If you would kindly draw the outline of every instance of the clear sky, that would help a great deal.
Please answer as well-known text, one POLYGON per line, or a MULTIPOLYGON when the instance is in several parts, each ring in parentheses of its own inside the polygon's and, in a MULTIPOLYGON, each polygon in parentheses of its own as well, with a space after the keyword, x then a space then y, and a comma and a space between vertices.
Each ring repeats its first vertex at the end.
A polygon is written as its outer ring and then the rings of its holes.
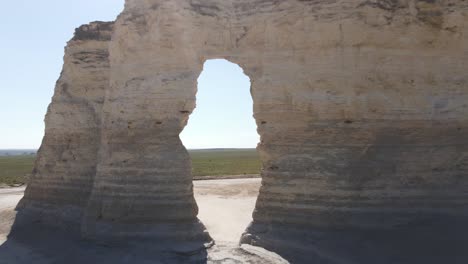
MULTIPOLYGON (((8 149, 17 148, 26 149, 39 147, 44 133, 44 117, 52 96, 55 84, 62 68, 64 47, 73 34, 75 28, 91 21, 112 21, 123 8, 124 0, 15 0, 13 1, 4 1, 0 10, 0 52, 1 56, 0 71, 1 82, 0 87, 0 149, 8 149)), ((249 93, 250 87, 249 81, 238 66, 223 60, 213 60, 207 62, 199 81, 199 92, 197 96, 197 107, 181 137, 187 148, 255 147, 259 140, 252 114, 252 100, 249 93)))
POLYGON ((252 98, 250 94, 250 80, 247 76, 243 74, 243 70, 237 65, 224 60, 210 60, 205 63, 203 71, 198 80, 197 107, 191 116, 188 125, 181 135, 182 142, 189 148, 211 148, 215 147, 224 148, 234 147, 235 148, 243 148, 256 147, 259 140, 253 115, 253 105, 252 98))

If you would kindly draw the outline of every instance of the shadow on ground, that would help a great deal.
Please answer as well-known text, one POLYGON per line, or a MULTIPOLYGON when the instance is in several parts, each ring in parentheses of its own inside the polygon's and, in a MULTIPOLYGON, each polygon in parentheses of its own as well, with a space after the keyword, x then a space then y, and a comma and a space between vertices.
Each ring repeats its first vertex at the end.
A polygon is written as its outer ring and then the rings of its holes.
MULTIPOLYGON (((72 210, 63 210, 59 211, 70 221, 60 222, 55 215, 45 216, 41 213, 37 214, 27 214, 27 210, 20 210, 16 212, 14 208, 22 196, 25 189, 11 189, 0 191, 0 264, 14 264, 31 263, 35 264, 90 263, 166 263, 173 264, 182 263, 187 264, 194 263, 198 264, 207 263, 250 263, 254 264, 275 263, 288 263, 278 256, 261 248, 252 247, 247 245, 239 246, 237 242, 245 228, 251 220, 251 215, 260 183, 259 179, 251 180, 242 180, 204 181, 195 183, 197 200, 205 210, 203 220, 212 225, 210 231, 214 232, 218 238, 223 240, 208 248, 201 242, 167 244, 166 240, 125 241, 125 243, 116 243, 106 244, 84 239, 80 236, 80 230, 75 230, 79 223, 67 224, 81 217, 72 210), (234 218, 226 211, 243 216, 239 218, 234 218), (7 241, 1 240, 12 230, 7 241), (60 230, 49 226, 61 226, 60 230), (220 222, 224 223, 221 229, 220 222)), ((195 225, 204 229, 203 225, 195 225)))
MULTIPOLYGON (((333 230, 283 229, 281 225, 269 224, 258 226, 248 228, 253 235, 244 236, 245 242, 260 246, 279 254, 291 263, 322 264, 461 264, 468 264, 468 217, 461 215, 452 215, 448 217, 436 217, 384 230, 333 230)), ((3 199, 3 208, 0 208, 0 264, 22 264, 103 263, 121 264, 128 263, 166 263, 170 264, 237 263, 265 264, 288 263, 284 259, 273 253, 262 249, 244 246, 239 247, 236 242, 223 242, 208 249, 202 243, 190 245, 182 250, 175 250, 163 241, 102 244, 82 239, 77 230, 62 231, 45 226, 20 213, 17 215, 13 208, 19 198, 16 197, 9 202, 3 199), (14 220, 16 224, 7 241, 1 244, 2 235, 9 231, 14 220)), ((199 186, 199 194, 203 196, 209 191, 206 186, 199 186)), ((206 217, 219 217, 218 213, 206 217)), ((216 185, 214 189, 219 192, 220 186, 216 185)), ((208 209, 217 212, 216 207, 208 209)), ((231 184, 225 188, 232 188, 231 184)), ((222 238, 224 233, 220 232, 222 238)))
MULTIPOLYGON (((93 241, 84 240, 75 235, 42 226, 34 226, 36 227, 16 229, 9 235, 8 239, 4 244, 0 246, 0 264, 13 264, 32 263, 36 264, 83 263, 188 263, 206 263, 208 260, 206 249, 200 250, 186 254, 168 250, 164 246, 155 242, 145 242, 118 244, 97 244, 93 241)), ((201 244, 199 248, 204 247, 201 244)))
POLYGON ((240 246, 236 243, 224 242, 217 245, 207 245, 201 242, 192 242, 188 243, 183 241, 169 245, 163 240, 136 240, 117 243, 101 243, 91 240, 83 239, 76 230, 66 231, 49 227, 41 223, 29 222, 22 220, 21 212, 17 215, 15 223, 7 240, 0 247, 0 264, 76 264, 88 263, 113 264, 144 264, 148 263, 155 264, 202 264, 206 263, 217 264, 232 263, 236 264, 247 263, 256 264, 275 263, 280 264, 289 263, 277 255, 264 249, 245 245, 240 246))
POLYGON ((454 219, 436 218, 422 222, 404 225, 385 230, 318 230, 312 231, 284 229, 271 224, 268 231, 263 227, 258 227, 264 230, 255 230, 255 226, 250 226, 250 231, 257 232, 258 236, 248 236, 244 241, 258 246, 262 246, 277 253, 292 263, 349 264, 439 264, 443 263, 452 264, 468 264, 468 218, 459 216, 454 219))
MULTIPOLYGON (((436 224, 443 224, 442 228, 434 223, 424 225, 408 226, 386 231, 326 231, 310 233, 296 233, 290 230, 267 232, 259 239, 271 239, 269 244, 263 244, 266 248, 277 252, 292 263, 375 264, 438 264, 442 263, 459 264, 468 264, 468 235, 465 221, 457 222, 449 222, 445 221, 436 224), (301 241, 301 245, 296 244, 292 239, 301 241)), ((66 233, 43 227, 17 230, 11 234, 7 242, 0 246, 0 263, 11 264, 33 263, 37 264, 82 263, 168 263, 172 264, 184 263, 288 263, 278 257, 267 257, 243 250, 235 245, 217 245, 210 249, 185 254, 161 249, 162 244, 152 243, 114 244, 97 244, 66 233)))

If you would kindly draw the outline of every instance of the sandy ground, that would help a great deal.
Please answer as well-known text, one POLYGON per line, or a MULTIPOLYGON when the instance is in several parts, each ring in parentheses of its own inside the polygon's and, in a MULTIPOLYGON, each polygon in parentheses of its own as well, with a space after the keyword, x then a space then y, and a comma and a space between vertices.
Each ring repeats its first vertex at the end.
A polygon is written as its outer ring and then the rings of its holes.
POLYGON ((80 240, 72 239, 61 233, 50 230, 40 230, 26 231, 25 236, 15 234, 15 239, 6 239, 16 215, 15 206, 24 194, 24 187, 0 189, 0 264, 14 264, 33 263, 37 264, 66 263, 150 263, 154 264, 163 263, 250 263, 254 264, 275 263, 289 263, 277 255, 264 249, 246 245, 238 246, 239 239, 251 220, 260 185, 260 179, 232 179, 197 181, 194 184, 195 197, 199 207, 199 217, 217 244, 207 250, 201 251, 195 255, 180 255, 165 251, 159 251, 150 245, 149 247, 140 246, 136 247, 103 246, 80 240))
POLYGON ((6 241, 6 236, 9 232, 10 228, 13 223, 16 213, 14 209, 16 205, 23 196, 25 187, 20 187, 18 188, 0 188, 0 245, 6 241))
POLYGON ((196 181, 194 185, 195 198, 199 207, 199 218, 204 223, 213 239, 217 242, 238 242, 242 234, 248 225, 252 220, 252 212, 253 212, 260 185, 260 179, 234 179, 230 180, 218 180, 196 181))
MULTIPOLYGON (((252 216, 261 181, 258 177, 254 179, 235 179, 194 181, 194 191, 196 200, 199 207, 199 218, 204 223, 213 239, 217 242, 238 242, 243 232, 252 220, 252 216)), ((24 194, 24 187, 18 188, 8 188, 0 189, 0 243, 4 242, 15 215, 14 208, 24 194)))

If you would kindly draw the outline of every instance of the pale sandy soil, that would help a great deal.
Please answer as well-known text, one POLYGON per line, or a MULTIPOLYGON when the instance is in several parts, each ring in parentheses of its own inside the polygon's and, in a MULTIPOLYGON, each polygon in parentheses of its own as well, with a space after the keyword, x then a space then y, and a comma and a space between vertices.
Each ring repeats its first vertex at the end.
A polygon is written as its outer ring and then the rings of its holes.
POLYGON ((13 223, 16 213, 14 209, 16 205, 23 196, 25 188, 23 186, 18 188, 0 188, 0 246, 6 240, 6 236, 9 232, 10 228, 13 223))
MULTIPOLYGON (((218 242, 238 242, 243 232, 252 220, 252 215, 261 181, 258 177, 254 179, 235 179, 194 181, 194 191, 196 200, 199 207, 199 218, 204 223, 214 240, 218 242)), ((5 241, 5 237, 14 219, 14 208, 22 197, 24 192, 24 187, 18 188, 8 188, 0 189, 0 243, 5 241)))
POLYGON ((241 235, 252 219, 252 214, 260 185, 260 179, 226 179, 219 180, 195 181, 194 186, 195 197, 199 206, 199 217, 206 226, 212 237, 216 241, 216 245, 195 255, 180 255, 165 251, 157 251, 150 245, 146 247, 116 247, 102 246, 85 241, 69 239, 68 235, 51 233, 47 230, 37 230, 33 228, 32 234, 28 231, 25 236, 16 236, 7 240, 7 236, 14 221, 16 213, 14 208, 23 195, 24 188, 14 188, 0 189, 0 264, 14 264, 33 263, 37 264, 66 263, 150 263, 154 264, 161 263, 250 263, 254 264, 275 263, 289 263, 276 254, 263 249, 246 245, 237 246, 241 235))
POLYGON ((220 180, 194 181, 194 188, 195 196, 199 209, 199 218, 204 223, 213 239, 217 242, 225 241, 226 242, 238 242, 242 234, 248 225, 252 220, 252 215, 254 208, 260 185, 261 179, 233 179, 229 180, 220 180))

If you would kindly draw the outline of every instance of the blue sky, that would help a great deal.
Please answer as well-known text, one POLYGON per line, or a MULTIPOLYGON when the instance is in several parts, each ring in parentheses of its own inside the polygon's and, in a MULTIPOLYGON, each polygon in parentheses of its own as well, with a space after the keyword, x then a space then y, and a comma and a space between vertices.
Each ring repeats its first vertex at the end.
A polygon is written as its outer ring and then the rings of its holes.
MULTIPOLYGON (((64 47, 73 34, 75 27, 95 20, 108 21, 113 20, 123 8, 123 0, 44 0, 40 1, 26 0, 4 1, 0 13, 0 52, 2 60, 0 67, 0 74, 2 81, 0 85, 0 149, 23 148, 39 148, 44 132, 44 117, 52 96, 56 80, 61 72, 64 47)), ((238 147, 255 147, 259 140, 256 131, 256 126, 252 116, 252 100, 249 93, 250 87, 249 81, 238 66, 223 60, 213 60, 207 62, 199 81, 199 92, 197 96, 197 107, 181 137, 185 145, 189 148, 238 147)))
POLYGON ((243 74, 243 70, 237 65, 224 60, 210 60, 205 63, 203 71, 198 80, 197 107, 191 116, 188 125, 182 133, 181 138, 187 148, 209 148, 218 147, 227 148, 231 147, 238 148, 243 148, 256 147, 259 140, 253 115, 253 105, 252 98, 250 94, 250 81, 248 77, 243 74))

